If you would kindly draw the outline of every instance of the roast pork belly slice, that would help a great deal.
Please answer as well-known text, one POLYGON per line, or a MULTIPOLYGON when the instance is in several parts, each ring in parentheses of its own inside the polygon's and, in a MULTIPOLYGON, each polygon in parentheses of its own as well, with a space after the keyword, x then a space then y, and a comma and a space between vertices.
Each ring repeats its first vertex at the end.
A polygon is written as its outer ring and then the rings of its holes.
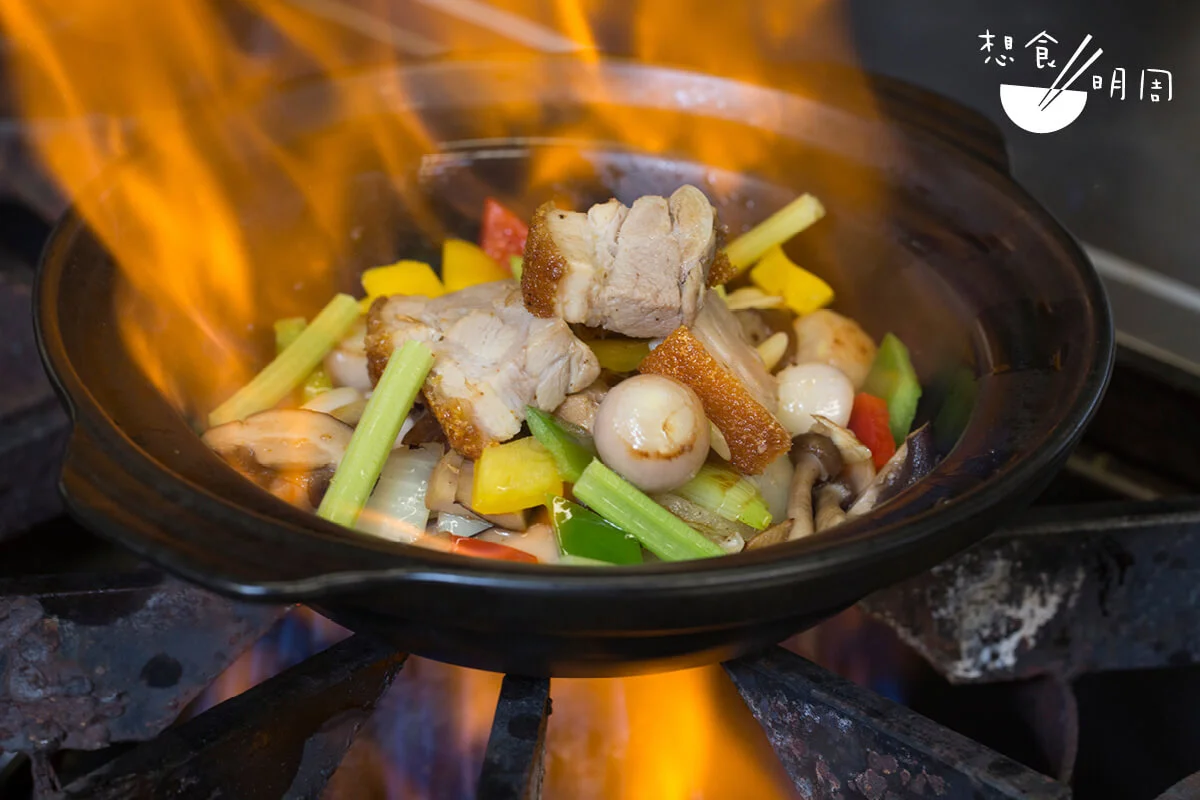
POLYGON ((553 317, 638 338, 662 338, 681 325, 691 325, 701 307, 720 239, 716 212, 701 190, 687 184, 668 197, 645 195, 627 207, 615 199, 592 207, 587 213, 560 210, 549 202, 538 209, 532 221, 523 265, 522 290, 526 308, 537 317, 553 317))
POLYGON ((766 369, 759 355, 746 338, 739 321, 714 291, 708 298, 691 327, 681 326, 650 352, 639 367, 639 372, 666 376, 690 386, 701 399, 707 416, 721 432, 730 451, 730 462, 743 474, 759 474, 773 461, 791 447, 791 437, 777 419, 777 381, 766 369))
POLYGON ((778 411, 778 381, 766 368, 756 349, 750 342, 740 321, 715 291, 710 289, 710 296, 690 329, 692 333, 724 368, 740 381, 749 393, 766 409, 773 415, 778 411))
POLYGON ((600 369, 593 353, 560 318, 537 319, 524 308, 519 287, 513 281, 500 281, 472 287, 434 299, 398 296, 375 302, 369 314, 366 344, 372 381, 377 381, 393 350, 411 339, 429 344, 435 361, 423 389, 425 400, 439 421, 452 447, 467 457, 477 458, 488 444, 508 441, 520 431, 527 404, 549 412, 558 407, 567 394, 585 389, 598 377, 600 369))

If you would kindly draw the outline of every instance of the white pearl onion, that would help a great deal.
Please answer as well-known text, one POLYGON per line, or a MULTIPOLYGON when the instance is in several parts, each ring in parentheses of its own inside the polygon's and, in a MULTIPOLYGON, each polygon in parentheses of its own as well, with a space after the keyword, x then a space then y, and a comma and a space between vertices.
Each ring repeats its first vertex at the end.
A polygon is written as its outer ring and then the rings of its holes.
POLYGON ((822 363, 811 362, 788 367, 778 374, 779 420, 793 436, 807 432, 815 422, 814 415, 822 416, 843 427, 848 423, 854 398, 854 386, 846 375, 836 368, 822 363))
POLYGON ((710 447, 710 427, 699 398, 691 388, 665 377, 654 375, 638 375, 621 382, 609 391, 597 410, 593 426, 595 446, 603 463, 642 490, 649 492, 669 491, 692 479, 706 460, 710 447))

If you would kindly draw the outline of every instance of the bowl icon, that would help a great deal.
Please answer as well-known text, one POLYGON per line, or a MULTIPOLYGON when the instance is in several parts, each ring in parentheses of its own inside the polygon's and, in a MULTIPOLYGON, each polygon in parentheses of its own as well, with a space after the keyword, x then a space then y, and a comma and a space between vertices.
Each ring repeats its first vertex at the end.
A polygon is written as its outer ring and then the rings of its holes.
POLYGON ((1086 91, 1064 90, 1056 97, 1052 94, 1053 101, 1042 108, 1041 104, 1047 93, 1047 87, 1001 84, 1000 95, 1002 106, 1010 120, 1019 127, 1030 133, 1051 133, 1063 129, 1077 119, 1084 109, 1088 96, 1086 91))

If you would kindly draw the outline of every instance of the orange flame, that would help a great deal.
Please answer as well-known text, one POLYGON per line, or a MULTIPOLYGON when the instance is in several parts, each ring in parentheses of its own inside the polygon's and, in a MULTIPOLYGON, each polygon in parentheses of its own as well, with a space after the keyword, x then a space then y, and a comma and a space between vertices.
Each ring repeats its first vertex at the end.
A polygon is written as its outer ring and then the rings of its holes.
POLYGON ((692 798, 750 797, 767 799, 791 797, 790 781, 768 742, 720 665, 621 679, 555 680, 552 685, 553 709, 547 733, 546 797, 684 800, 692 798))
MULTIPOLYGON (((355 289, 353 253, 384 224, 355 178, 366 168, 397 176, 412 173, 424 155, 440 151, 439 135, 420 110, 400 111, 411 86, 400 71, 378 70, 367 84, 350 79, 364 62, 379 67, 413 58, 482 59, 485 33, 499 34, 507 51, 569 53, 585 68, 539 77, 549 85, 571 75, 569 90, 592 101, 585 113, 553 120, 532 103, 500 97, 456 135, 487 142, 535 127, 549 140, 609 140, 649 154, 681 153, 731 174, 775 175, 769 135, 731 142, 725 132, 680 115, 610 102, 591 68, 599 64, 601 31, 624 42, 636 60, 693 68, 753 82, 780 84, 761 49, 788 43, 804 28, 837 15, 830 0, 711 4, 676 0, 639 0, 617 14, 599 0, 412 0, 421 22, 413 27, 399 0, 258 0, 142 2, 7 0, 0 5, 0 22, 14 46, 9 62, 22 113, 37 124, 34 145, 44 164, 111 253, 126 279, 118 317, 127 347, 150 379, 179 409, 198 417, 227 397, 268 360, 273 320, 299 314, 310 316, 337 290, 355 289), (314 74, 327 80, 326 117, 348 121, 290 137, 279 137, 280 82, 314 74), (270 56, 243 40, 246 19, 265 21, 270 56)), ((577 796, 579 764, 591 765, 601 797, 780 796, 778 768, 768 746, 717 667, 614 681, 556 681, 547 774, 550 796, 577 796)), ((529 209, 570 182, 581 165, 569 147, 539 153, 522 185, 507 190, 529 209)), ((464 672, 462 721, 474 741, 485 735, 497 677, 464 672)), ((405 196, 403 206, 433 238, 440 232, 419 196, 405 196)), ((737 178, 719 177, 712 191, 735 190, 737 178)), ((404 195, 410 185, 397 179, 390 188, 404 195)), ((378 252, 380 260, 411 254, 378 252)))
MULTIPOLYGON (((713 5, 681 0, 643 0, 618 14, 599 0, 392 0, 233 0, 219 4, 196 0, 115 4, 101 0, 7 0, 0 8, 0 22, 15 44, 10 65, 23 115, 41 124, 34 145, 46 166, 118 262, 126 279, 119 317, 127 346, 155 384, 182 409, 197 416, 224 399, 268 359, 269 337, 257 332, 281 316, 314 313, 335 289, 355 289, 350 261, 362 231, 385 224, 363 211, 372 204, 354 178, 367 166, 396 176, 409 172, 440 143, 420 111, 398 111, 411 88, 400 71, 374 71, 369 82, 341 81, 364 63, 387 66, 406 58, 478 59, 489 54, 480 42, 500 42, 500 50, 569 53, 586 68, 570 72, 571 89, 593 101, 586 114, 547 121, 543 108, 501 97, 469 123, 470 138, 499 140, 534 120, 551 139, 609 139, 648 153, 685 153, 696 162, 770 175, 770 137, 737 142, 679 115, 610 103, 586 67, 599 64, 598 30, 614 35, 641 61, 671 63, 764 83, 778 83, 759 48, 774 47, 835 10, 827 0, 713 5), (268 102, 291 77, 327 77, 326 116, 350 121, 285 141, 278 130, 279 105, 268 102), (245 41, 255 31, 270 47, 245 41)), ((512 190, 529 208, 572 179, 580 165, 567 148, 543 152, 523 185, 512 190)), ((436 237, 438 227, 416 196, 403 207, 436 237)), ((568 79, 558 72, 539 77, 549 85, 568 79)), ((380 259, 407 255, 381 252, 380 259)))
MULTIPOLYGON (((552 707, 545 738, 543 797, 580 800, 674 800, 738 797, 785 800, 796 795, 785 769, 724 670, 718 664, 662 674, 610 679, 554 679, 551 687, 552 707)), ((322 795, 330 800, 368 796, 422 800, 466 794, 473 784, 491 732, 502 676, 409 656, 390 691, 383 696, 322 795)), ((917 663, 894 637, 854 608, 791 640, 788 647, 825 667, 867 686, 882 677, 903 682, 917 663)), ((302 606, 290 611, 291 635, 267 636, 209 686, 196 712, 235 696, 349 632, 302 606)))

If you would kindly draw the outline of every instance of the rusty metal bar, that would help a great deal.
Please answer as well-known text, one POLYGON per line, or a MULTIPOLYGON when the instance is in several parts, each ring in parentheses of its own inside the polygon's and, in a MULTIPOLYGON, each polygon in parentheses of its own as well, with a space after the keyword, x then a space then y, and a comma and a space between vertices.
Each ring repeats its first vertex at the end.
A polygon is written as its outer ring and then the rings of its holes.
POLYGON ((1070 797, 1070 789, 931 721, 839 677, 780 647, 761 655, 727 662, 724 666, 788 772, 801 796, 818 800, 826 798, 864 797, 871 800, 938 797, 942 800, 1010 800, 1063 800, 1070 797))
POLYGON ((1178 610, 1193 607, 1200 582, 1200 500, 1186 499, 1138 503, 1105 503, 1080 507, 1042 508, 1026 516, 1024 520, 924 574, 870 596, 859 605, 886 622, 951 682, 993 682, 1050 674, 1068 678, 1089 672, 1188 665, 1200 661, 1200 618, 1178 610))
POLYGON ((379 641, 359 635, 347 639, 121 756, 70 785, 53 800, 84 797, 95 800, 137 800, 170 796, 179 800, 200 800, 215 797, 278 797, 293 800, 316 800, 359 730, 404 663, 405 656, 379 641))
POLYGON ((149 570, 102 575, 70 574, 0 579, 0 750, 30 752, 62 748, 92 750, 120 741, 143 741, 155 737, 178 717, 179 712, 247 647, 260 637, 283 612, 279 607, 236 603, 149 570))
POLYGON ((476 797, 480 800, 536 800, 541 797, 545 732, 551 708, 549 679, 533 679, 506 675, 503 681, 485 756, 476 797))

